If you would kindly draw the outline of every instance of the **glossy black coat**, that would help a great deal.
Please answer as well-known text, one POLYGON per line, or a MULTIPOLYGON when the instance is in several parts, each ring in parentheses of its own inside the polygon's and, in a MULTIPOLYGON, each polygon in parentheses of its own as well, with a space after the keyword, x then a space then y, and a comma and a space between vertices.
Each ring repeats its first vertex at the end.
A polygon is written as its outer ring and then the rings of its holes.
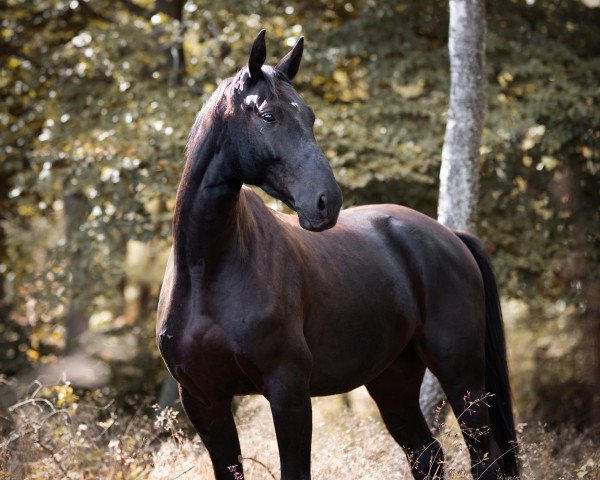
POLYGON ((419 388, 426 366, 437 375, 466 433, 481 429, 477 439, 465 434, 476 478, 488 479, 516 472, 515 449, 503 332, 494 277, 483 249, 474 237, 453 232, 419 212, 395 205, 375 205, 341 210, 342 196, 326 158, 313 135, 314 114, 291 86, 301 60, 303 40, 275 67, 265 66, 264 32, 260 33, 253 46, 248 66, 222 84, 201 111, 191 132, 174 215, 174 241, 162 288, 158 312, 157 343, 167 366, 179 384, 183 406, 210 453, 217 479, 243 479, 239 442, 230 407, 233 395, 264 394, 271 406, 281 457, 282 480, 310 479, 311 396, 341 393, 365 384, 377 403, 390 433, 409 455, 415 478, 441 478, 443 454, 427 427, 418 405, 419 388), (295 210, 299 216, 276 213, 242 183, 257 185, 295 210), (481 402, 474 401, 488 393, 496 395, 481 402))

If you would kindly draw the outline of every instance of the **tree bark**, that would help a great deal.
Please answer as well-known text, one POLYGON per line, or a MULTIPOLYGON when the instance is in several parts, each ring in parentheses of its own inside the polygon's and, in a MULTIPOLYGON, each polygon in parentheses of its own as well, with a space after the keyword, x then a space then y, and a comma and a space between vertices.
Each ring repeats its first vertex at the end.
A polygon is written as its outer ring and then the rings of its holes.
POLYGON ((183 10, 186 0, 156 0, 154 8, 152 9, 142 6, 131 0, 120 0, 120 3, 133 14, 144 18, 149 21, 155 13, 162 13, 178 21, 180 30, 178 37, 172 44, 166 46, 166 48, 160 48, 161 54, 164 50, 165 60, 164 65, 167 81, 170 86, 180 86, 183 82, 185 75, 186 63, 183 45, 183 36, 185 32, 185 26, 183 22, 183 10))
POLYGON ((70 193, 63 196, 65 215, 66 238, 71 251, 71 257, 69 261, 69 267, 71 271, 71 278, 69 282, 70 294, 69 305, 65 320, 65 346, 66 352, 70 353, 78 349, 80 336, 88 329, 88 313, 89 301, 88 294, 90 278, 86 275, 86 266, 87 258, 80 249, 84 244, 79 228, 86 218, 88 213, 87 199, 82 193, 70 193))
POLYGON ((6 212, 9 212, 12 206, 9 200, 8 192, 10 187, 11 176, 14 175, 12 171, 0 169, 0 267, 0 278, 0 309, 4 308, 7 304, 5 296, 5 279, 9 263, 8 259, 6 242, 7 241, 4 223, 7 219, 6 212))
POLYGON ((183 21, 183 8, 186 0, 157 0, 156 5, 156 11, 163 13, 178 21, 180 30, 178 38, 168 49, 166 57, 166 64, 169 70, 167 78, 170 86, 177 86, 181 85, 185 76, 185 63, 186 63, 183 45, 183 37, 185 29, 183 21))
MULTIPOLYGON (((449 52, 451 76, 450 101, 442 154, 438 208, 438 221, 453 229, 474 232, 477 203, 480 148, 482 131, 486 105, 485 38, 486 30, 485 9, 484 0, 449 0, 449 52)), ((420 399, 421 408, 430 427, 435 428, 436 411, 444 398, 441 387, 431 372, 427 371, 422 385, 420 399)))

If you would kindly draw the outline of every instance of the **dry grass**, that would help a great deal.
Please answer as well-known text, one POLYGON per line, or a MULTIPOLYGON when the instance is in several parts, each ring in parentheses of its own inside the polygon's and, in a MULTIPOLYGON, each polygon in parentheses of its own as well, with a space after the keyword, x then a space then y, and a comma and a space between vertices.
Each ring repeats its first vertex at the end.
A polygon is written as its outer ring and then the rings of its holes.
MULTIPOLYGON (((10 419, 13 424, 12 432, 0 440, 0 479, 51 479, 60 478, 83 479, 213 479, 210 459, 198 438, 184 431, 184 423, 177 413, 169 410, 144 412, 143 405, 133 414, 117 414, 110 405, 102 407, 98 398, 79 401, 67 384, 44 389, 35 387, 23 400, 11 408, 10 419)), ((314 479, 350 478, 359 480, 410 479, 409 465, 400 449, 387 434, 372 402, 362 389, 351 394, 351 409, 347 408, 339 397, 313 399, 314 421, 312 468, 314 479)), ((548 433, 536 427, 525 428, 521 435, 521 454, 525 480, 582 478, 587 479, 600 479, 600 449, 592 440, 573 431, 548 433)), ((242 400, 237 414, 246 478, 254 480, 271 480, 279 477, 278 455, 273 426, 267 402, 259 397, 247 397, 242 400)), ((455 480, 469 478, 468 457, 455 420, 444 425, 440 438, 446 453, 448 479, 455 480)))

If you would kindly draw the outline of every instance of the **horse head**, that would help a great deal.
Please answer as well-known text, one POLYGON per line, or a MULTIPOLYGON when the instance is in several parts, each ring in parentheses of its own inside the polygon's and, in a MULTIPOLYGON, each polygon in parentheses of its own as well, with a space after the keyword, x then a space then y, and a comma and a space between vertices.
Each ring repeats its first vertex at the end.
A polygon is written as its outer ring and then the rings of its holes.
POLYGON ((298 71, 303 49, 303 37, 299 40, 289 53, 274 67, 263 64, 266 58, 265 35, 264 29, 258 35, 253 45, 247 66, 238 73, 232 84, 233 91, 229 108, 228 121, 229 142, 234 149, 234 167, 242 182, 258 186, 275 198, 280 200, 298 213, 300 225, 307 230, 321 231, 335 226, 342 203, 342 195, 327 159, 314 137, 313 126, 315 119, 314 112, 302 99, 291 84, 298 71))

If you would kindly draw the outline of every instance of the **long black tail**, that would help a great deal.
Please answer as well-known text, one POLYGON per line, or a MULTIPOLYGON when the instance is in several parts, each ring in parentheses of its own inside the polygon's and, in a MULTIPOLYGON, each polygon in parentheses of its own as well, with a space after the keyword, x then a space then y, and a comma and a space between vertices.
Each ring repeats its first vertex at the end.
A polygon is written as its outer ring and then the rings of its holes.
POLYGON ((486 328, 485 333, 485 383, 486 391, 491 393, 489 413, 492 432, 503 454, 500 460, 502 466, 503 474, 507 476, 518 476, 519 470, 517 457, 518 451, 512 409, 511 393, 509 381, 504 330, 496 279, 491 263, 480 240, 475 236, 461 232, 455 232, 472 253, 479 267, 483 278, 485 293, 486 328))

